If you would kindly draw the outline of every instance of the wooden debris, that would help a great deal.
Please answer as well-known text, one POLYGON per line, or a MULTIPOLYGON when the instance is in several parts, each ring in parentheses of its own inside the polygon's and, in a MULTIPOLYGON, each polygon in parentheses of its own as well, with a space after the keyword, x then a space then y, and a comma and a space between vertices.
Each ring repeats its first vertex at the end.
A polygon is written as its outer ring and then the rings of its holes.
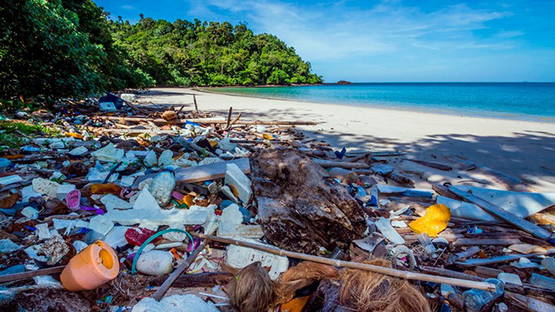
POLYGON ((210 235, 198 234, 198 237, 207 239, 223 243, 237 245, 267 252, 272 254, 321 263, 328 264, 337 267, 341 267, 364 270, 375 272, 404 279, 425 281, 437 283, 443 283, 455 286, 493 291, 496 285, 490 283, 467 280, 455 278, 451 278, 407 271, 355 262, 333 259, 280 249, 272 246, 255 243, 228 238, 219 237, 210 235))
POLYGON ((292 149, 284 150, 274 150, 262 150, 253 159, 253 179, 255 183, 255 193, 258 204, 258 212, 259 222, 263 226, 266 238, 275 245, 283 248, 317 254, 322 247, 331 250, 338 246, 345 248, 354 239, 361 238, 366 226, 363 209, 356 201, 343 187, 333 180, 323 179, 322 169, 307 157, 292 149))

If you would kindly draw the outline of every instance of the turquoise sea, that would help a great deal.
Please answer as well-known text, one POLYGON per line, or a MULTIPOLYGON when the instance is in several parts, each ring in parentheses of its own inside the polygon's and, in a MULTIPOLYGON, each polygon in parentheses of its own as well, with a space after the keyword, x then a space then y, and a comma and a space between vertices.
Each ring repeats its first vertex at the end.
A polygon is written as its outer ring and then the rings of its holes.
POLYGON ((355 83, 347 85, 328 84, 309 86, 260 87, 229 87, 212 89, 213 91, 259 97, 283 99, 291 99, 303 101, 349 105, 382 107, 387 108, 436 112, 454 114, 474 115, 498 118, 519 119, 540 121, 555 122, 555 83, 355 83))

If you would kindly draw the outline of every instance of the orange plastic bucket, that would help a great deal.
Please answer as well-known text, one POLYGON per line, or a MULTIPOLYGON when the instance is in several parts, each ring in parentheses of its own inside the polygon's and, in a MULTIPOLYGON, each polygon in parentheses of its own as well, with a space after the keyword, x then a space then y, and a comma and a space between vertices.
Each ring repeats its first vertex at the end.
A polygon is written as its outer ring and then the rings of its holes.
POLYGON ((71 291, 90 290, 95 289, 105 283, 116 278, 119 273, 119 263, 118 258, 115 252, 109 245, 102 241, 98 241, 89 245, 78 254, 72 258, 62 272, 60 278, 64 288, 71 291))

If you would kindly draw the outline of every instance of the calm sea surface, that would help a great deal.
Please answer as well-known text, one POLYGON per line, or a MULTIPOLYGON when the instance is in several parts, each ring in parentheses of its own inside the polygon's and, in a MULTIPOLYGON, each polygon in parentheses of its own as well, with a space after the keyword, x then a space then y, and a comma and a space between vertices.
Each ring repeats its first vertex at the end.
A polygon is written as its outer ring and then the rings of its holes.
POLYGON ((213 89, 213 91, 260 97, 283 99, 291 99, 303 101, 349 105, 381 107, 398 109, 428 111, 442 113, 474 115, 498 118, 518 119, 555 122, 555 83, 356 83, 348 85, 339 85, 331 84, 312 86, 273 87, 244 88, 240 87, 230 87, 213 89))

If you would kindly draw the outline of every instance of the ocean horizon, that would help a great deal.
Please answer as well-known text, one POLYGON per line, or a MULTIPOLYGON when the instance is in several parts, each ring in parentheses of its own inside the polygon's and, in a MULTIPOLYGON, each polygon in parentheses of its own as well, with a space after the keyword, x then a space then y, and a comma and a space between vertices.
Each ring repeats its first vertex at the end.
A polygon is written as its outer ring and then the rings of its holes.
POLYGON ((384 82, 360 83, 346 84, 327 84, 294 86, 234 87, 211 88, 210 90, 230 94, 279 99, 333 104, 348 105, 407 110, 496 118, 549 122, 555 122, 555 83, 549 82, 384 82))

